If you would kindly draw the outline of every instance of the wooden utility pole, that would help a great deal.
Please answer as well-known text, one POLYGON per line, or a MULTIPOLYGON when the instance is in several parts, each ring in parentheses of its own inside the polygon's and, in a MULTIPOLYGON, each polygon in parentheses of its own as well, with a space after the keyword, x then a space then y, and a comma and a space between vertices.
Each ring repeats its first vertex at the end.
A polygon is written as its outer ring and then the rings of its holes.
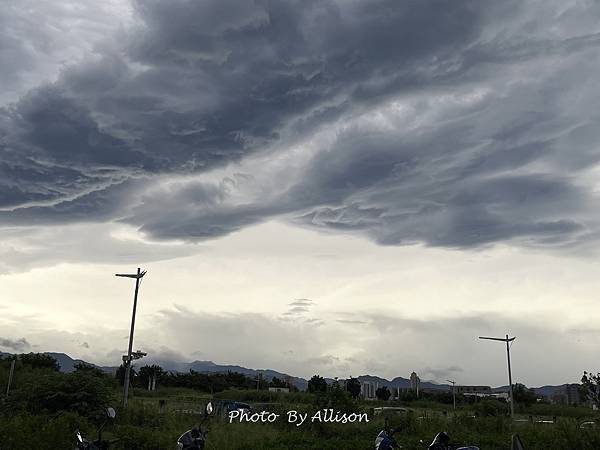
POLYGON ((455 386, 456 382, 451 380, 445 380, 448 382, 452 383, 453 402, 453 409, 455 412, 456 408, 456 403, 455 386))
POLYGON ((506 343, 507 356, 508 368, 509 388, 510 392, 510 402, 511 418, 515 419, 514 418, 514 400, 512 379, 510 357, 510 342, 515 341, 516 337, 509 338, 508 333, 505 338, 485 337, 479 337, 479 339, 483 339, 499 341, 506 343))
POLYGON ((134 278, 136 281, 133 306, 128 351, 127 357, 125 362, 125 374, 123 400, 123 406, 127 408, 128 402, 128 398, 130 375, 132 359, 132 352, 134 333, 135 321, 137 305, 138 293, 141 280, 146 273, 146 271, 142 271, 139 267, 137 270, 137 274, 116 274, 116 276, 121 277, 134 278))

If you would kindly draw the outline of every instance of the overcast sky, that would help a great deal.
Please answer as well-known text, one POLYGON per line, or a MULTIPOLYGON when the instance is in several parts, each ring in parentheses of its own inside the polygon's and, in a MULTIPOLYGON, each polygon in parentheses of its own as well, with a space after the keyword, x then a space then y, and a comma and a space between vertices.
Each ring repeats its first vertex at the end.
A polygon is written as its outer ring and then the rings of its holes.
POLYGON ((600 4, 590 1, 336 1, 56 0, 49 2, 22 0, 2 5, 0 19, 0 351, 60 351, 95 363, 116 365, 127 346, 133 284, 112 274, 147 269, 141 289, 135 346, 156 357, 190 361, 196 359, 278 370, 296 375, 408 377, 413 370, 428 380, 454 379, 461 384, 506 385, 505 350, 500 343, 478 341, 477 335, 517 335, 513 348, 513 379, 531 386, 579 381, 583 370, 597 371, 600 330, 599 204, 600 4))

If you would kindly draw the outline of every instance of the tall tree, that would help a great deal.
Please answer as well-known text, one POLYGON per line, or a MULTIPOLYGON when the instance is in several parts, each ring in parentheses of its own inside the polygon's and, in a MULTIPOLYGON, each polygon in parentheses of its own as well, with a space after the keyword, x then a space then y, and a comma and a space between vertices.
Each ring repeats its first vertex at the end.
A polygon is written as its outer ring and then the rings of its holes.
POLYGON ((76 412, 84 416, 97 418, 103 416, 103 408, 109 405, 112 398, 112 393, 110 387, 110 380, 98 377, 87 371, 78 371, 71 373, 47 372, 41 376, 32 371, 23 374, 20 385, 13 391, 7 400, 12 410, 26 409, 30 414, 56 413, 67 411, 76 412))
POLYGON ((358 398, 361 392, 361 385, 360 381, 356 378, 350 377, 346 382, 346 388, 347 390, 353 398, 358 398))
POLYGON ((377 389, 375 393, 377 398, 380 400, 382 400, 386 401, 390 398, 391 394, 389 390, 386 386, 382 386, 377 389))
POLYGON ((600 373, 594 374, 584 371, 581 381, 582 382, 581 391, 584 397, 595 405, 600 409, 600 373))
POLYGON ((99 368, 90 364, 88 364, 83 362, 79 362, 74 365, 75 372, 84 372, 97 377, 104 377, 105 373, 99 368))
POLYGON ((32 369, 48 369, 59 372, 60 368, 58 361, 54 358, 48 355, 41 353, 29 353, 27 354, 21 354, 19 357, 23 366, 28 366, 32 369))
POLYGON ((514 399, 516 404, 523 404, 527 406, 531 405, 537 401, 537 394, 532 390, 528 388, 524 385, 520 383, 516 383, 513 387, 513 391, 514 399))
POLYGON ((270 382, 269 385, 269 387, 283 388, 288 387, 288 386, 285 381, 282 380, 276 377, 273 377, 270 382))
POLYGON ((318 375, 314 375, 308 382, 308 391, 311 392, 326 392, 327 390, 327 384, 324 378, 318 375))
POLYGON ((138 375, 140 383, 142 387, 147 388, 154 378, 157 384, 164 376, 164 371, 162 367, 158 365, 145 365, 139 369, 138 375))
MULTIPOLYGON (((124 384, 126 370, 123 364, 121 364, 117 370, 116 373, 116 377, 119 381, 120 385, 124 384)), ((132 367, 130 371, 130 385, 133 385, 133 380, 137 377, 137 373, 133 367, 132 367)))

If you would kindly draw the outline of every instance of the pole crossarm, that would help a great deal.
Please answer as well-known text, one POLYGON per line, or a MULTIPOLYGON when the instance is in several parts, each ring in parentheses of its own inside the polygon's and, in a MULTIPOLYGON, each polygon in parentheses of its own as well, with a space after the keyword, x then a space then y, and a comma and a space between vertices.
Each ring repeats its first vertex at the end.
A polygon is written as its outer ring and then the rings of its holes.
POLYGON ((511 342, 515 340, 516 338, 517 337, 507 338, 503 338, 489 337, 485 337, 479 336, 479 339, 483 339, 499 341, 504 342, 511 342))
POLYGON ((115 276, 119 277, 123 277, 137 279, 141 279, 146 273, 146 271, 143 271, 138 274, 115 274, 115 276))

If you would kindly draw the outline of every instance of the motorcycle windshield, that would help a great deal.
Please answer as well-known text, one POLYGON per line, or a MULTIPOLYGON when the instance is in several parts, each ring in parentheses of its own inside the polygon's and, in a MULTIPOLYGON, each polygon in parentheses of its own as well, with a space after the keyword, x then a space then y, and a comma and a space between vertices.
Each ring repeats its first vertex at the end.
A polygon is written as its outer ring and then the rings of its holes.
POLYGON ((440 444, 447 444, 451 441, 450 440, 449 436, 444 432, 439 432, 435 437, 431 445, 440 444))
POLYGON ((193 436, 193 430, 189 430, 180 436, 177 442, 178 444, 182 444, 184 448, 203 448, 204 437, 202 433, 196 437, 193 436))
POLYGON ((191 430, 188 430, 188 431, 182 434, 178 439, 177 443, 180 444, 188 445, 192 443, 193 442, 193 438, 191 436, 191 430))
POLYGON ((375 450, 392 450, 394 446, 395 442, 385 431, 381 431, 378 435, 375 441, 375 450))

